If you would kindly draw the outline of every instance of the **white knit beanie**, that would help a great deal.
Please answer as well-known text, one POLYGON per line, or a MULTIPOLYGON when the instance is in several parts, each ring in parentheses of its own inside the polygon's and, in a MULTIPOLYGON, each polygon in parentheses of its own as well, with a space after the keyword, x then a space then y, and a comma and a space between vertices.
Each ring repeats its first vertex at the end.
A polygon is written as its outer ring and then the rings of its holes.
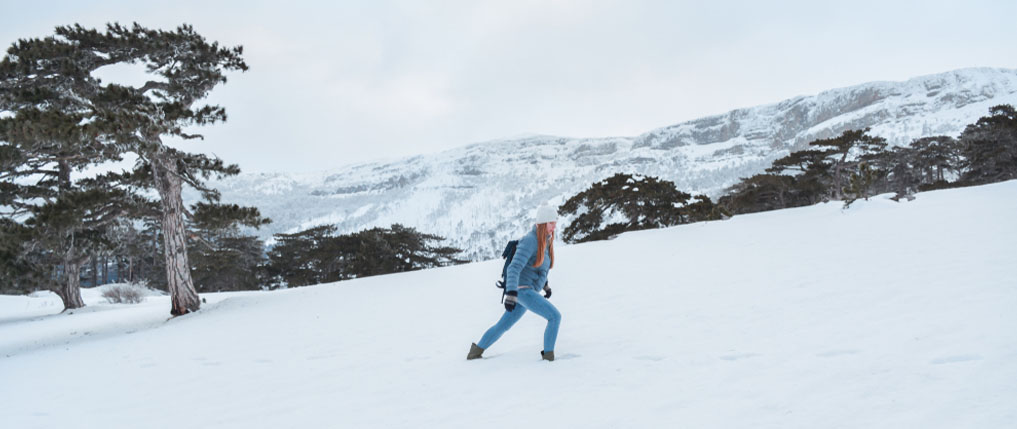
POLYGON ((553 208, 545 204, 546 205, 542 205, 537 209, 535 223, 540 224, 550 222, 557 222, 557 211, 553 208))

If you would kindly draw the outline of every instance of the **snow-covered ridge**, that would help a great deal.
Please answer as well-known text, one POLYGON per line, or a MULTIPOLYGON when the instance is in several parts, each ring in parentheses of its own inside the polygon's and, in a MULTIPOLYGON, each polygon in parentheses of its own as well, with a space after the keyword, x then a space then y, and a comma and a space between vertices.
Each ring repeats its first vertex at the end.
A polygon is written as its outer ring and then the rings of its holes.
POLYGON ((495 258, 504 242, 524 232, 535 208, 545 201, 559 203, 595 182, 619 172, 650 175, 673 181, 683 191, 717 196, 739 179, 763 171, 772 161, 817 139, 835 136, 848 129, 871 128, 873 133, 887 138, 891 144, 905 144, 924 135, 958 135, 964 126, 987 114, 989 107, 999 104, 1017 104, 1017 69, 974 68, 915 78, 902 82, 877 82, 826 91, 813 96, 800 96, 769 105, 747 108, 660 128, 635 137, 573 138, 536 135, 478 143, 438 153, 417 156, 395 161, 351 165, 321 174, 248 173, 215 184, 222 192, 225 201, 257 206, 275 222, 260 232, 265 239, 278 232, 291 232, 325 223, 337 224, 341 233, 399 223, 449 238, 449 244, 466 249, 471 259, 495 258))

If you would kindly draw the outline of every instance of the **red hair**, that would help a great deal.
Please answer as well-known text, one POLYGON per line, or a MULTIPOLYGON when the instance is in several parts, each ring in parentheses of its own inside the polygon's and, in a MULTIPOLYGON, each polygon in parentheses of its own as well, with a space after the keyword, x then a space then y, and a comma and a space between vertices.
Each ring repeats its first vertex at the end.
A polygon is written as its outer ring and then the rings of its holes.
MULTIPOLYGON (((536 261, 532 267, 537 267, 543 264, 545 255, 545 246, 546 248, 549 232, 548 234, 547 223, 542 223, 537 225, 537 245, 538 245, 536 261)), ((554 267, 554 233, 550 233, 550 241, 549 255, 551 260, 549 269, 554 267)))

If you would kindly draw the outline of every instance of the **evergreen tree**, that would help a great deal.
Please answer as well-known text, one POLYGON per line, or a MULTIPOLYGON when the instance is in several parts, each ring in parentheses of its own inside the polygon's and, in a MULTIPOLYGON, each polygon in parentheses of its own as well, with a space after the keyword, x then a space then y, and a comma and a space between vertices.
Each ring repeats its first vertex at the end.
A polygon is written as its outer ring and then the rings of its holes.
POLYGON ((867 200, 872 195, 872 189, 877 179, 878 173, 866 162, 861 162, 857 167, 856 171, 852 172, 847 184, 843 191, 845 197, 844 202, 844 207, 847 208, 855 201, 860 198, 867 200))
POLYGON ((118 152, 109 142, 113 129, 106 123, 99 121, 87 100, 89 83, 93 78, 66 65, 84 58, 80 52, 53 39, 18 41, 0 63, 0 119, 0 207, 6 208, 0 215, 30 228, 22 229, 20 253, 11 257, 22 259, 20 266, 33 267, 33 277, 42 281, 34 286, 51 290, 60 296, 66 310, 84 306, 79 289, 80 269, 89 259, 89 252, 110 244, 103 240, 102 230, 131 208, 138 200, 102 177, 72 182, 72 172, 91 165, 120 159, 118 152))
POLYGON ((30 234, 26 227, 10 219, 0 217, 0 294, 17 294, 29 292, 45 284, 44 272, 38 267, 33 265, 30 260, 26 237, 30 234))
POLYGON ((199 292, 211 292, 260 289, 265 276, 262 273, 265 259, 263 242, 254 236, 244 235, 241 230, 241 225, 256 228, 271 222, 266 218, 262 218, 257 209, 233 204, 222 204, 206 202, 201 202, 192 206, 191 228, 194 238, 191 242, 190 252, 192 268, 192 276, 199 292))
POLYGON ((31 229, 31 242, 46 250, 36 259, 49 267, 57 268, 56 278, 61 281, 52 289, 61 298, 66 310, 85 306, 79 293, 82 266, 88 262, 91 253, 103 249, 108 249, 114 245, 106 239, 105 230, 121 216, 126 213, 125 201, 129 201, 130 197, 108 190, 85 189, 78 191, 66 192, 53 202, 45 204, 32 210, 32 215, 24 224, 31 229))
POLYGON ((955 173, 960 170, 962 161, 961 147, 957 139, 946 136, 935 136, 921 138, 913 141, 910 146, 914 151, 914 167, 920 171, 921 182, 928 185, 947 182, 949 173, 955 173))
MULTIPOLYGON (((860 168, 867 160, 866 158, 877 154, 887 146, 884 138, 867 135, 869 130, 850 130, 846 131, 836 138, 818 140, 810 143, 810 146, 815 147, 823 152, 825 160, 829 166, 831 181, 832 200, 843 200, 851 175, 866 176, 871 176, 871 168, 867 167, 868 172, 861 172, 860 168)), ((862 182, 871 184, 870 177, 865 177, 862 182)))
POLYGON ((162 139, 169 137, 193 139, 202 137, 185 131, 186 127, 213 124, 227 119, 223 107, 198 104, 215 86, 226 82, 225 71, 247 69, 240 47, 227 48, 208 42, 186 24, 171 32, 146 29, 136 24, 130 28, 111 23, 104 33, 76 26, 57 27, 55 37, 19 41, 9 50, 3 66, 3 86, 28 99, 72 92, 75 100, 86 108, 93 126, 114 132, 105 148, 114 150, 116 155, 132 151, 141 159, 133 177, 147 180, 147 186, 158 191, 164 255, 168 288, 171 294, 172 314, 178 315, 199 309, 200 303, 190 274, 184 216, 185 211, 180 194, 183 184, 199 189, 210 201, 218 200, 218 193, 203 184, 212 175, 230 175, 239 173, 238 167, 202 155, 185 153, 167 146, 162 139), (98 68, 113 64, 141 64, 152 79, 137 87, 114 84, 104 85, 91 75, 98 68))
POLYGON ((825 199, 843 200, 852 175, 864 174, 859 171, 861 163, 868 162, 869 175, 873 172, 871 162, 887 146, 884 138, 867 135, 869 129, 863 130, 849 130, 834 138, 816 140, 809 143, 810 150, 795 152, 784 158, 776 160, 766 172, 780 174, 786 171, 796 171, 800 173, 794 182, 800 187, 800 193, 809 194, 822 188, 825 199))
POLYGON ((972 185, 998 182, 1017 178, 1017 111, 1011 105, 1000 105, 990 108, 990 115, 979 119, 976 123, 966 127, 960 137, 962 154, 965 159, 964 171, 959 181, 966 185, 972 185))
POLYGON ((881 186, 882 190, 897 193, 892 199, 899 201, 902 198, 912 199, 915 192, 919 191, 923 181, 923 173, 917 166, 917 150, 912 147, 903 147, 897 146, 885 152, 883 163, 887 173, 881 186))
POLYGON ((345 235, 335 235, 336 227, 331 225, 323 225, 293 234, 275 234, 276 244, 269 252, 268 271, 277 287, 293 287, 332 282, 368 276, 401 272, 465 263, 465 260, 459 259, 460 249, 438 245, 444 238, 396 224, 388 228, 375 228, 345 235))
POLYGON ((738 202, 734 204, 739 207, 735 212, 748 213, 739 210, 761 211, 815 204, 829 199, 829 188, 832 184, 830 164, 826 160, 827 154, 820 150, 810 149, 795 152, 774 161, 766 171, 768 175, 758 175, 748 179, 748 183, 737 185, 731 190, 738 192, 747 192, 744 199, 733 195, 738 202), (793 176, 782 175, 786 172, 792 172, 793 176), (777 201, 766 201, 772 197, 777 201))
POLYGON ((343 257, 338 248, 338 240, 334 237, 337 229, 334 225, 323 225, 295 233, 274 235, 275 243, 268 252, 269 262, 268 273, 276 287, 296 287, 337 281, 342 278, 340 267, 344 264, 343 257))
POLYGON ((461 249, 438 245, 444 238, 436 235, 423 233, 395 223, 389 228, 375 228, 340 237, 338 248, 343 256, 342 278, 353 278, 408 271, 459 264, 468 262, 457 257, 461 253, 461 249))
MULTIPOLYGON (((609 178, 591 185, 591 187, 569 198, 559 209, 559 214, 575 216, 571 223, 563 229, 563 238, 566 242, 573 243, 607 239, 621 232, 677 225, 697 220, 692 215, 700 215, 706 204, 703 200, 699 200, 700 204, 690 211, 688 203, 692 196, 677 189, 673 182, 651 177, 619 173, 609 178)), ((711 206, 708 211, 714 211, 711 206)))
POLYGON ((732 214, 725 208, 716 204, 706 195, 697 195, 693 198, 693 202, 687 205, 686 210, 689 222, 696 222, 718 220, 723 220, 729 218, 732 214))
POLYGON ((775 174, 758 174, 748 178, 744 178, 736 184, 727 190, 726 194, 719 199, 719 203, 735 214, 741 214, 780 209, 796 206, 795 191, 795 177, 775 174))

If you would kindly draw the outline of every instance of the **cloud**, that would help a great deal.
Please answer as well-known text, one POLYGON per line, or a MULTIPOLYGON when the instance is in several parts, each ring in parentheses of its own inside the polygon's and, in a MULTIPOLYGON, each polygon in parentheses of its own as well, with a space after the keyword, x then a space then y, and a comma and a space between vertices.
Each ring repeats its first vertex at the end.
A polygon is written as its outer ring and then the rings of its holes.
POLYGON ((1017 67, 1016 29, 1007 21, 1017 14, 1017 3, 1000 1, 858 2, 824 3, 801 1, 756 2, 646 1, 507 1, 215 2, 187 0, 170 3, 107 1, 39 5, 23 3, 6 5, 0 36, 13 43, 14 38, 51 35, 53 25, 77 22, 96 28, 112 20, 168 29, 187 21, 206 37, 226 45, 243 44, 250 72, 230 75, 228 84, 216 89, 208 101, 226 106, 230 121, 200 131, 208 138, 189 149, 213 152, 249 170, 320 169, 377 158, 432 152, 485 140, 526 133, 578 136, 632 135, 685 120, 873 80, 897 80, 969 66, 1017 67))

